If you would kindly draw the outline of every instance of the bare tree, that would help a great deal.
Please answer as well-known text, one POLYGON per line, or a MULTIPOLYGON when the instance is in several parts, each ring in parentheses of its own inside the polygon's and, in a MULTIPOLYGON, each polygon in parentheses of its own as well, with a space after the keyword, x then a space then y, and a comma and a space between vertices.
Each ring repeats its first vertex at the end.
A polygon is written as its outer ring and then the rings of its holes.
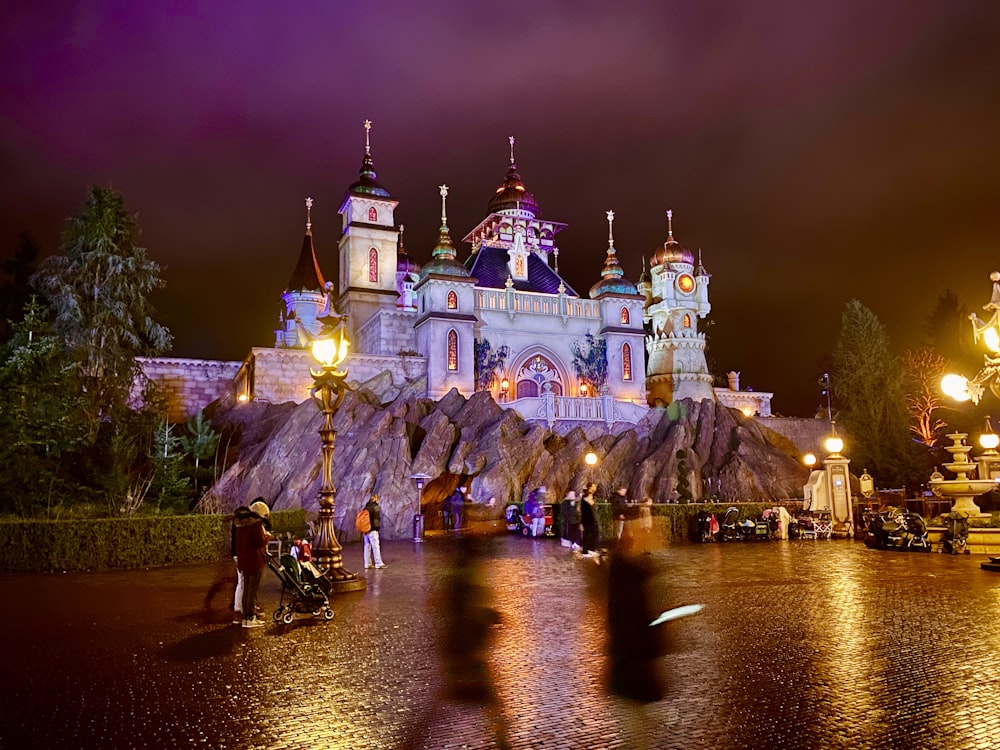
POLYGON ((937 416, 941 410, 949 408, 944 401, 940 387, 940 382, 947 369, 947 360, 928 345, 915 349, 906 350, 903 357, 904 385, 907 412, 912 420, 908 428, 916 434, 922 443, 930 447, 935 445, 941 430, 946 426, 946 422, 937 416))

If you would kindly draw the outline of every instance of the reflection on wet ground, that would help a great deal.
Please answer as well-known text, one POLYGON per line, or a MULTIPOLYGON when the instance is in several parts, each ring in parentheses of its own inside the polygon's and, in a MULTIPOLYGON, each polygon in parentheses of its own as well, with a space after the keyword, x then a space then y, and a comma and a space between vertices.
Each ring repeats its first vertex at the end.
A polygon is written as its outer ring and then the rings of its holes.
MULTIPOLYGON (((393 748, 438 684, 440 674, 430 593, 445 569, 447 541, 436 537, 424 544, 384 543, 385 570, 363 571, 370 588, 334 599, 336 618, 329 624, 310 617, 250 632, 230 625, 231 562, 145 571, 0 577, 0 593, 9 606, 0 671, 6 694, 0 708, 0 747, 172 748, 393 748)), ((980 556, 877 552, 848 541, 798 541, 736 544, 677 545, 656 554, 666 573, 658 582, 665 606, 704 602, 702 614, 670 624, 675 649, 660 662, 668 677, 669 697, 650 707, 652 748, 1000 748, 1000 576, 979 569, 980 556)), ((494 548, 486 575, 503 618, 492 651, 492 670, 515 748, 623 748, 620 719, 604 685, 604 569, 549 540, 528 540, 511 536, 494 548)), ((445 703, 429 731, 426 748, 491 747, 492 735, 480 711, 445 703)), ((261 601, 273 609, 278 599, 277 578, 266 576, 261 601)), ((347 546, 344 559, 361 561, 360 547, 347 546)))

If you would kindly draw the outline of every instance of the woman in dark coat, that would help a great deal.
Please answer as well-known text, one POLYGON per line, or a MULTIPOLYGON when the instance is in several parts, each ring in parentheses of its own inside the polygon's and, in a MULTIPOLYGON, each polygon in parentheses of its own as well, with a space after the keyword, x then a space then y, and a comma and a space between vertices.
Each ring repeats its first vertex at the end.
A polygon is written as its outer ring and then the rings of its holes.
POLYGON ((582 531, 581 550, 584 556, 596 556, 599 542, 599 534, 596 513, 595 501, 596 484, 588 483, 580 504, 582 531))

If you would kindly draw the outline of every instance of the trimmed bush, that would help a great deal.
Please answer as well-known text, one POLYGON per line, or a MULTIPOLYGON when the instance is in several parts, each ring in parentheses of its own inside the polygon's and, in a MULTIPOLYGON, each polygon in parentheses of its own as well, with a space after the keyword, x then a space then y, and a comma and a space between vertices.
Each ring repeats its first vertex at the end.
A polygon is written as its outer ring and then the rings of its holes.
MULTIPOLYGON (((213 561, 230 554, 230 515, 184 515, 180 516, 140 516, 124 518, 59 521, 35 520, 0 520, 0 570, 15 572, 38 572, 122 569, 213 561)), ((272 533, 283 535, 303 536, 305 526, 305 510, 296 509, 271 512, 272 533)))

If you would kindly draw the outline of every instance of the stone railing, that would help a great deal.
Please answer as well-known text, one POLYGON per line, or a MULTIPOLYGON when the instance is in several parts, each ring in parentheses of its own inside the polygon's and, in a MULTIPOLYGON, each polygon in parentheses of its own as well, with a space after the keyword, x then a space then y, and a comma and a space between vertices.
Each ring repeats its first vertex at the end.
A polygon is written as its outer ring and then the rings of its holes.
POLYGON ((484 312, 494 311, 507 313, 512 317, 518 313, 556 316, 564 318, 600 318, 600 304, 593 300, 567 296, 563 294, 555 296, 541 293, 515 291, 511 288, 503 290, 489 289, 476 289, 476 305, 478 310, 484 312))
POLYGON ((556 421, 580 421, 603 422, 609 425, 619 422, 637 423, 648 411, 647 404, 636 404, 630 401, 617 400, 609 395, 593 398, 558 396, 551 394, 546 394, 540 397, 521 398, 501 404, 504 408, 512 408, 527 420, 543 420, 551 427, 556 421))

